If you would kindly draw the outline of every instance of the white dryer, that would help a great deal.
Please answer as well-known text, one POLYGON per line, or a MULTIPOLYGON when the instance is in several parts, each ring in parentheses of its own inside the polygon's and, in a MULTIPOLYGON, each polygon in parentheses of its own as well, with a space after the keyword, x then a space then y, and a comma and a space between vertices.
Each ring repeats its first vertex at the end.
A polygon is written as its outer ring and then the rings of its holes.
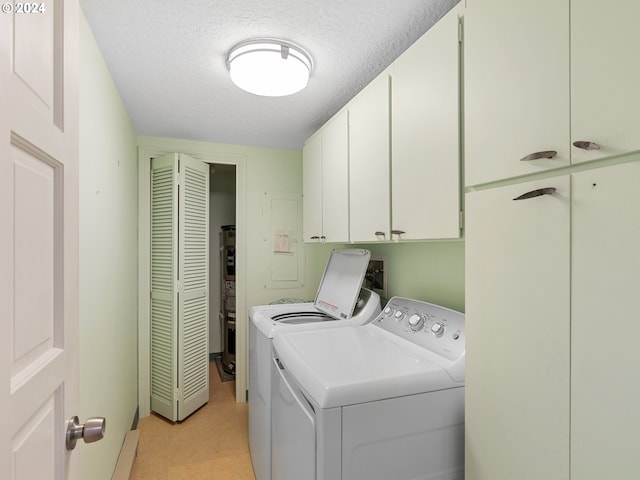
POLYGON ((313 332, 279 332, 274 339, 272 406, 273 412, 273 437, 272 480, 462 480, 464 476, 464 365, 465 351, 464 314, 417 300, 393 297, 378 317, 366 325, 313 332))
POLYGON ((363 324, 370 321, 380 313, 380 299, 377 293, 361 287, 370 257, 370 252, 363 249, 337 249, 332 251, 313 303, 280 304, 251 307, 249 314, 249 390, 248 394, 249 412, 249 445, 254 472, 257 480, 270 480, 272 451, 271 444, 271 409, 272 387, 271 366, 273 355, 272 339, 278 331, 315 331, 363 324))

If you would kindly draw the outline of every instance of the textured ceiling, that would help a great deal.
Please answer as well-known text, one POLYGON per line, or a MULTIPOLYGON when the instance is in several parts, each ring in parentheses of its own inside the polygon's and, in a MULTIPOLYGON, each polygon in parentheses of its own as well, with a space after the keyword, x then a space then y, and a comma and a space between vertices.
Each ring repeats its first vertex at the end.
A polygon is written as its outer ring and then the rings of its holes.
POLYGON ((138 134, 287 149, 300 149, 305 140, 460 0, 79 0, 138 134), (240 90, 231 83, 225 64, 225 53, 238 42, 255 37, 274 37, 297 43, 312 55, 314 67, 307 89, 291 96, 275 98, 259 97, 240 90))

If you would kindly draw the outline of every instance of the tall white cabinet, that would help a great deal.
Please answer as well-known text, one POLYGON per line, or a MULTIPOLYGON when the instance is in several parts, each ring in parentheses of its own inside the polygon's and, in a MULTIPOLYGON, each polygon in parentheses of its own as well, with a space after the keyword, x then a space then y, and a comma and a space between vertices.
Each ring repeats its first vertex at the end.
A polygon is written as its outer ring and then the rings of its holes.
POLYGON ((539 173, 547 170, 634 151, 640 149, 640 96, 637 91, 640 80, 640 30, 636 27, 640 14, 640 3, 635 0, 613 0, 605 4, 597 0, 541 0, 534 2, 516 2, 509 0, 467 0, 464 25, 465 34, 465 107, 466 185, 476 185, 511 177, 539 173))
POLYGON ((636 342, 640 330, 635 299, 640 291, 640 187, 640 58, 636 52, 640 46, 640 1, 614 0, 605 4, 595 0, 544 0, 528 3, 505 0, 467 0, 464 21, 465 180, 468 187, 465 206, 467 355, 466 386, 466 480, 585 480, 640 478, 636 436, 640 428, 640 383, 635 380, 640 359, 636 342), (527 192, 529 198, 512 200, 527 192))
POLYGON ((570 165, 569 135, 570 129, 569 12, 569 0, 539 0, 528 2, 507 0, 468 0, 464 16, 465 148, 465 179, 467 185, 476 185, 508 177, 536 173, 553 168, 570 165))
POLYGON ((637 310, 640 263, 640 188, 640 157, 633 162, 597 168, 567 175, 473 192, 466 198, 466 323, 467 327, 466 380, 466 480, 598 480, 604 478, 635 479, 640 471, 636 438, 640 425, 640 382, 636 381, 640 355, 636 342, 640 334, 637 310), (512 200, 529 192, 532 198, 512 200))
POLYGON ((469 193, 466 198, 466 424, 466 480, 569 480, 570 372, 570 181, 568 175, 563 177, 469 193), (544 189, 555 189, 554 193, 516 200, 518 196, 544 189))
POLYGON ((637 24, 640 19, 640 2, 636 0, 611 0, 605 3, 597 0, 571 0, 571 147, 572 164, 632 151, 640 149, 640 40, 640 29, 637 24), (593 150, 576 147, 575 142, 596 143, 600 148, 593 150))
POLYGON ((638 455, 638 433, 640 429, 640 385, 637 369, 640 364, 640 352, 637 341, 640 336, 640 315, 638 311, 638 297, 640 289, 640 158, 633 163, 577 173, 572 176, 573 199, 572 203, 571 374, 571 470, 573 480, 630 479, 640 477, 640 459, 638 455))

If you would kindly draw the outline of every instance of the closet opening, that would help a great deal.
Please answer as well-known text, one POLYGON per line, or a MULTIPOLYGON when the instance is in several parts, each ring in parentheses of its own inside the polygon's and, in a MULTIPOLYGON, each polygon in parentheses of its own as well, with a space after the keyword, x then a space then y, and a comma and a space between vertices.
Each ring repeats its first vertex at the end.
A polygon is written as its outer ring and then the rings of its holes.
POLYGON ((231 164, 210 164, 209 221, 209 348, 210 360, 215 361, 221 378, 226 381, 235 380, 236 366, 236 173, 236 166, 231 164))

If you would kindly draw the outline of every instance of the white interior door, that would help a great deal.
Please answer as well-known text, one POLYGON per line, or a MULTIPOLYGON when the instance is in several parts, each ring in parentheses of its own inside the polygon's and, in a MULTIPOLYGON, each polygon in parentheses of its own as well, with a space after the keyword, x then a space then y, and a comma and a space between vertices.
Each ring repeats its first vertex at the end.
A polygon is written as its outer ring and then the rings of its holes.
POLYGON ((3 3, 0 18, 0 219, 0 409, 0 479, 78 479, 78 453, 72 453, 65 448, 65 421, 77 412, 78 400, 78 114, 77 106, 78 56, 78 4, 73 1, 56 0, 38 3, 3 3))

